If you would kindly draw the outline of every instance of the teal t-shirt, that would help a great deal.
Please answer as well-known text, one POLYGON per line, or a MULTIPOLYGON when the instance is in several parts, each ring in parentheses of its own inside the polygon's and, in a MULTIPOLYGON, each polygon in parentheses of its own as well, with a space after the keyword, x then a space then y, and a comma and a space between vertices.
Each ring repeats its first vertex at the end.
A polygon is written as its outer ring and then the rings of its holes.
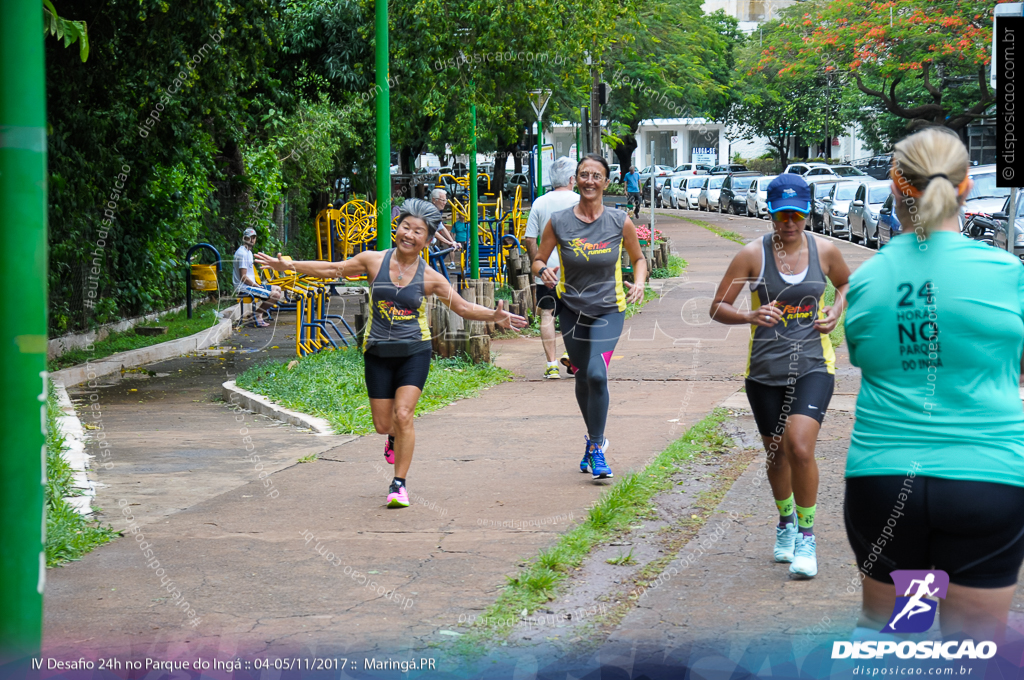
POLYGON ((906 475, 917 462, 917 475, 1024 486, 1024 413, 1018 387, 1024 332, 1024 265, 1010 254, 952 232, 936 232, 921 243, 913 232, 896 237, 851 276, 845 326, 851 361, 862 370, 862 379, 845 476, 906 475))

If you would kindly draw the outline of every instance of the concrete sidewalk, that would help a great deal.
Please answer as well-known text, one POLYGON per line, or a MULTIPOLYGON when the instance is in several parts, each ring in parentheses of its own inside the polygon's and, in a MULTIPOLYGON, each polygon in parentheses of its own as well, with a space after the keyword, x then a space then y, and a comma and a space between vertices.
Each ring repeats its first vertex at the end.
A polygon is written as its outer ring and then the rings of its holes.
MULTIPOLYGON (((117 530, 129 526, 118 502, 137 519, 143 538, 130 534, 72 564, 48 572, 45 653, 144 655, 163 658, 201 654, 220 658, 265 652, 314 654, 420 650, 452 639, 451 630, 492 603, 507 577, 576 522, 606 487, 577 472, 585 434, 569 381, 538 381, 544 363, 538 340, 496 341, 499 363, 521 377, 417 420, 417 455, 408 480, 413 507, 395 512, 382 507, 391 473, 382 456, 382 437, 321 438, 257 416, 236 414, 216 399, 220 384, 259 357, 292 354, 286 338, 270 340, 253 329, 249 346, 278 346, 265 352, 193 356, 150 368, 164 376, 116 383, 101 390, 105 433, 115 450, 114 469, 101 475, 98 502, 117 530), (296 465, 297 458, 320 451, 319 461, 296 465), (154 553, 149 559, 139 547, 143 539, 154 553), (189 626, 188 608, 201 623, 189 626)), ((693 225, 666 219, 660 226, 689 265, 685 278, 666 281, 664 297, 630 320, 611 367, 610 463, 618 476, 643 467, 655 454, 739 388, 748 330, 711 324, 706 312, 715 286, 739 245, 693 225)))

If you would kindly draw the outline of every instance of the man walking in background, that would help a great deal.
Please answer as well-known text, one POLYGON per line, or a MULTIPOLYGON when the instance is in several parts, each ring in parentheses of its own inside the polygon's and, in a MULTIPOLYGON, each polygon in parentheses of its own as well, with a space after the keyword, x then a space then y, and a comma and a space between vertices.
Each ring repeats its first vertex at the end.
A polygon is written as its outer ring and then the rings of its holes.
POLYGON ((642 198, 640 190, 640 176, 635 166, 630 166, 629 172, 624 176, 624 180, 627 194, 627 206, 634 205, 634 219, 638 218, 642 203, 642 198))
MULTIPOLYGON (((573 207, 579 202, 579 195, 573 191, 575 177, 576 161, 568 157, 560 157, 551 165, 551 175, 552 191, 538 198, 531 206, 524 239, 530 261, 536 257, 539 243, 553 213, 573 207)), ((558 364, 555 359, 556 347, 555 317, 557 296, 555 290, 546 286, 540 277, 535 277, 536 293, 535 297, 541 318, 540 329, 543 348, 546 356, 547 364, 544 375, 550 379, 560 379, 558 364)), ((556 248, 548 259, 547 267, 555 271, 559 268, 559 260, 556 248)))

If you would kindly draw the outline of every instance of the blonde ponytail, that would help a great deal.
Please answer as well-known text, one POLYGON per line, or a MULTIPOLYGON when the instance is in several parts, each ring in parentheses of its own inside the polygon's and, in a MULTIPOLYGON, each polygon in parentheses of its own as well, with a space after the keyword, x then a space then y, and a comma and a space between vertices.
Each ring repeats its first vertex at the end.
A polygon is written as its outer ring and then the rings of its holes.
POLYGON ((936 128, 928 128, 912 135, 896 144, 893 156, 892 178, 911 218, 911 223, 903 226, 911 228, 922 238, 927 238, 932 230, 959 210, 960 194, 965 190, 969 158, 967 150, 955 134, 936 128))

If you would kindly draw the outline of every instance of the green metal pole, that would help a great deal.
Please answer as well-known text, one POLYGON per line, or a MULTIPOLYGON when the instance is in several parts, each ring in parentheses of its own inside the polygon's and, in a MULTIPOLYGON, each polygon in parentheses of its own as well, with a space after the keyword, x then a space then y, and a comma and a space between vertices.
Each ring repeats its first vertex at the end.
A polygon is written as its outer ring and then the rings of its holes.
POLYGON ((391 236, 390 135, 389 96, 388 82, 389 70, 389 34, 387 0, 377 0, 375 10, 375 61, 377 97, 376 102, 376 136, 377 160, 376 164, 377 196, 377 251, 385 250, 391 247, 391 236))
POLYGON ((479 244, 478 221, 478 195, 477 172, 477 151, 476 106, 471 104, 472 132, 469 171, 470 197, 470 232, 471 238, 470 243, 471 275, 472 279, 479 279, 479 244))
POLYGON ((538 118, 538 149, 537 172, 537 179, 538 183, 537 192, 538 197, 544 194, 542 169, 543 161, 543 138, 542 121, 538 118))
POLYGON ((41 643, 45 555, 43 531, 43 480, 44 441, 40 410, 45 409, 44 382, 47 339, 47 221, 45 84, 42 11, 37 0, 6 0, 0 25, 0 207, 0 237, 7 265, 0 269, 0 280, 7 294, 0 296, 0 315, 6 320, 0 327, 0 381, 7 394, 2 419, 5 444, 0 451, 0 514, 4 519, 0 547, 0 658, 38 655, 41 643))

